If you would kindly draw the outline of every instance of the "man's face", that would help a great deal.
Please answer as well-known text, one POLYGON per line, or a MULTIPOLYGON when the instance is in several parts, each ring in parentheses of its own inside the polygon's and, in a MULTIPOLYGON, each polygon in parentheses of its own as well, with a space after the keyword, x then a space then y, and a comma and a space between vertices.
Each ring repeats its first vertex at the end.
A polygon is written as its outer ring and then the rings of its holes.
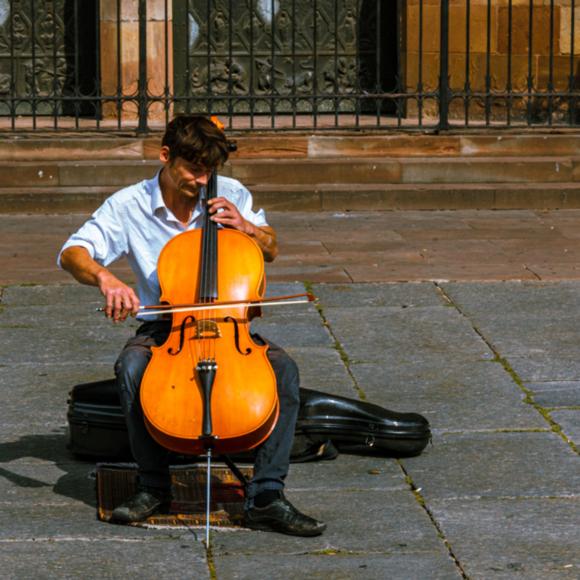
POLYGON ((164 156, 163 149, 160 158, 164 165, 164 170, 175 188, 185 197, 194 198, 199 195, 200 188, 207 185, 211 173, 207 168, 179 157, 169 160, 167 151, 164 156))

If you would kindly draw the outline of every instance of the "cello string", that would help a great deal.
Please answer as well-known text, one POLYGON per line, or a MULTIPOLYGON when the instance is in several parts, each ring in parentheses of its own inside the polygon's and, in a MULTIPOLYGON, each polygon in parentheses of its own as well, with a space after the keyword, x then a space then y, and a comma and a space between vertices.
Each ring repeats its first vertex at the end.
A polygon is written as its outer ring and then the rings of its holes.
MULTIPOLYGON (((217 281, 218 259, 217 250, 218 230, 218 226, 215 222, 211 222, 211 252, 210 283, 212 302, 216 301, 217 297, 217 281)), ((211 194, 212 198, 217 197, 217 172, 213 171, 210 179, 212 183, 211 194)), ((215 362, 215 339, 211 339, 210 343, 211 349, 210 356, 215 362)), ((211 310, 211 318, 215 320, 215 312, 211 310)))

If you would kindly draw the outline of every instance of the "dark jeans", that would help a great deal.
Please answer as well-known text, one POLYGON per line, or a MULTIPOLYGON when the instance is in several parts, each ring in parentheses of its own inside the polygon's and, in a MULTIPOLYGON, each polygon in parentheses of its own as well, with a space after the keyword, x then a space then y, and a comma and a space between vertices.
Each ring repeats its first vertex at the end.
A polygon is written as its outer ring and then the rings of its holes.
MULTIPOLYGON (((131 448, 139 469, 140 486, 153 491, 166 492, 170 487, 168 451, 155 442, 145 427, 139 396, 140 383, 151 356, 151 347, 163 344, 168 336, 170 325, 168 321, 145 322, 137 331, 137 335, 127 342, 115 365, 115 370, 120 397, 127 424, 131 448)), ((258 449, 254 467, 254 476, 246 489, 247 507, 251 507, 253 498, 259 493, 265 490, 282 490, 288 472, 290 455, 299 405, 299 377, 297 365, 281 348, 271 342, 267 342, 258 335, 252 335, 257 344, 269 344, 268 357, 277 378, 277 388, 280 404, 280 414, 276 425, 271 435, 258 449)))

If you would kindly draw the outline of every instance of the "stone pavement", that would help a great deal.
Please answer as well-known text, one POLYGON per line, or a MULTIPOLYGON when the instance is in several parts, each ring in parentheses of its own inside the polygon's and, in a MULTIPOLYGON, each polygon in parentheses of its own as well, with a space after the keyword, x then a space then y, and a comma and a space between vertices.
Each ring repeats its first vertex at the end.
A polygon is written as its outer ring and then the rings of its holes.
POLYGON ((420 457, 397 460, 343 455, 334 461, 292 466, 287 494, 298 507, 328 523, 328 531, 320 538, 304 539, 242 530, 214 532, 212 552, 205 552, 199 529, 138 529, 101 523, 95 520, 93 465, 76 460, 65 451, 66 397, 72 384, 111 377, 115 356, 137 324, 111 325, 93 313, 100 300, 96 290, 71 283, 52 266, 59 243, 85 216, 0 216, 0 489, 0 557, 3 578, 141 577, 146 578, 356 578, 423 579, 472 578, 572 579, 580 577, 580 359, 580 283, 577 273, 580 212, 422 212, 338 214, 276 213, 270 216, 280 235, 285 254, 270 268, 271 295, 302 290, 309 283, 320 304, 272 310, 254 324, 257 330, 285 347, 300 365, 303 386, 368 400, 393 409, 423 413, 433 425, 433 442, 420 457))

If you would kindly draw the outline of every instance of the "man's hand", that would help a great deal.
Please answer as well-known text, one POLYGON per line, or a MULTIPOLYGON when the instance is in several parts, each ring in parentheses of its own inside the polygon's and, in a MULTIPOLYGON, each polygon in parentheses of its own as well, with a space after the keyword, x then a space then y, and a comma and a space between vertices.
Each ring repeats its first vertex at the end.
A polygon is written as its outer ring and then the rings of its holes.
POLYGON ((83 284, 97 286, 105 298, 105 310, 107 317, 116 322, 125 320, 129 314, 137 314, 140 303, 138 297, 132 289, 117 278, 108 270, 94 261, 85 247, 73 246, 66 249, 61 256, 61 267, 72 274, 74 278, 83 284))
POLYGON ((108 318, 112 318, 114 322, 124 321, 130 314, 135 315, 139 312, 139 308, 140 302, 133 289, 122 282, 107 270, 102 270, 97 274, 98 286, 106 301, 105 313, 108 318))
POLYGON ((237 207, 230 201, 222 197, 219 197, 208 200, 209 209, 212 221, 240 231, 248 235, 252 235, 252 224, 242 217, 237 207))
POLYGON ((222 197, 220 197, 209 200, 211 220, 226 227, 233 228, 246 234, 256 241, 264 254, 264 259, 268 262, 272 262, 278 254, 277 238, 274 229, 268 226, 258 227, 242 217, 237 207, 230 201, 222 197))

